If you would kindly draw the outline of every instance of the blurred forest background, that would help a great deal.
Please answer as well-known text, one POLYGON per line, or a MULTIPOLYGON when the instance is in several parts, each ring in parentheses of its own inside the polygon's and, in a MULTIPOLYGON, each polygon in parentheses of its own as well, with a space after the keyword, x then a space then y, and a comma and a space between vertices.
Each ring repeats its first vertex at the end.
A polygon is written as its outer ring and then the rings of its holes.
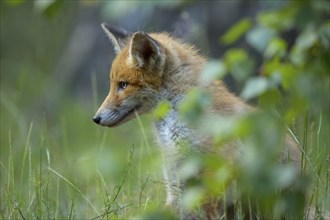
MULTIPOLYGON (((0 6, 1 114, 0 148, 1 160, 1 219, 32 218, 127 218, 160 209, 163 205, 165 194, 161 171, 161 157, 152 136, 151 115, 145 116, 114 129, 103 128, 94 124, 92 118, 99 105, 108 93, 110 65, 115 55, 112 44, 101 29, 100 24, 105 22, 133 31, 158 32, 166 31, 199 48, 200 53, 211 59, 205 70, 205 77, 209 79, 223 78, 230 90, 254 104, 266 109, 276 109, 284 118, 281 123, 291 127, 305 153, 302 164, 302 170, 310 170, 309 183, 302 188, 306 191, 302 197, 287 197, 274 205, 282 207, 293 201, 301 212, 301 203, 315 206, 319 212, 329 207, 329 73, 330 1, 256 1, 237 0, 233 1, 171 1, 25 0, 2 0, 0 6)), ((231 127, 215 127, 211 132, 218 133, 226 128, 226 137, 218 136, 214 138, 223 141, 229 137, 242 135, 242 130, 231 127)), ((262 116, 267 121, 277 121, 270 111, 262 116)), ((188 106, 192 109, 201 107, 196 98, 188 106)), ((269 124, 250 125, 257 131, 269 124)), ((197 199, 200 191, 193 191, 197 199)), ((191 208, 195 204, 186 204, 191 208)))

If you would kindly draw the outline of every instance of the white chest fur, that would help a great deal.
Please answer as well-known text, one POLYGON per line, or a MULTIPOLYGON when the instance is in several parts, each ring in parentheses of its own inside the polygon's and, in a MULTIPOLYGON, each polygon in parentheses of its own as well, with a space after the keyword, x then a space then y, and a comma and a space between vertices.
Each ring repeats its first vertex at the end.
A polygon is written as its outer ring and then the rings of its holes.
POLYGON ((180 182, 178 175, 178 169, 181 163, 184 158, 189 152, 197 150, 197 146, 200 145, 201 141, 200 136, 193 130, 187 127, 186 123, 181 120, 179 116, 179 112, 174 109, 170 109, 166 117, 159 121, 155 123, 156 131, 156 136, 161 149, 162 154, 164 163, 163 170, 164 174, 164 178, 166 182, 167 188, 167 199, 166 203, 169 205, 176 206, 177 202, 180 200, 182 185, 180 182))

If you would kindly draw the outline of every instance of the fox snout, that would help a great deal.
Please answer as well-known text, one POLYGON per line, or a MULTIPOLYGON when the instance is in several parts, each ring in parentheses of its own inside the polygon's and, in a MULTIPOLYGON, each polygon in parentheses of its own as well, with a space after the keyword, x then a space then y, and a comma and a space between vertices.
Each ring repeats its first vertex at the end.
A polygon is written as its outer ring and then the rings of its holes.
MULTIPOLYGON (((104 126, 113 127, 118 125, 125 121, 125 120, 128 115, 124 110, 118 109, 109 109, 101 106, 99 110, 96 113, 93 118, 93 121, 98 124, 102 126, 104 126)), ((133 111, 129 113, 134 113, 134 111, 133 111)))
POLYGON ((97 124, 100 124, 101 118, 100 116, 96 115, 93 117, 93 121, 97 124))
POLYGON ((105 108, 103 108, 101 107, 96 113, 93 117, 92 119, 95 123, 103 126, 107 126, 109 123, 109 125, 111 124, 113 120, 111 120, 111 115, 113 115, 109 109, 105 108))
POLYGON ((124 123, 136 117, 136 114, 140 114, 143 113, 143 108, 141 104, 132 102, 125 102, 127 103, 121 105, 117 107, 112 106, 108 106, 102 105, 96 113, 93 118, 92 118, 94 122, 102 126, 115 127, 124 123))
POLYGON ((109 116, 111 115, 110 110, 104 109, 102 109, 100 108, 93 117, 92 119, 95 123, 100 125, 105 126, 106 124, 107 119, 109 120, 110 117, 109 116))

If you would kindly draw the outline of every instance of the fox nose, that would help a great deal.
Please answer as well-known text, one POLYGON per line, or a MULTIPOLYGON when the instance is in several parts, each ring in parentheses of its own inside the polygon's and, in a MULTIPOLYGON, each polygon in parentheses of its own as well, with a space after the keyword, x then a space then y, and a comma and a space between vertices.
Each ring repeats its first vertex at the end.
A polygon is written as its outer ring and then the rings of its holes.
POLYGON ((94 116, 93 119, 94 122, 98 124, 100 124, 101 118, 100 116, 94 116))

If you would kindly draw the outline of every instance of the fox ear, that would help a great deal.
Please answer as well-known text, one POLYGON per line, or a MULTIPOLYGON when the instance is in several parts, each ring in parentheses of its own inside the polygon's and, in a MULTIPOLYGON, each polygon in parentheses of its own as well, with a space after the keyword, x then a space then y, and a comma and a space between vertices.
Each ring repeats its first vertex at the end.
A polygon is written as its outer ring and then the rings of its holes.
POLYGON ((115 51, 117 54, 124 48, 127 43, 129 38, 131 37, 131 33, 127 32, 126 30, 109 25, 105 23, 102 23, 101 26, 109 38, 112 42, 114 46, 115 51))
POLYGON ((142 68, 150 67, 153 68, 157 67, 159 63, 161 60, 160 47, 157 41, 148 35, 148 34, 140 32, 137 32, 133 34, 133 35, 130 42, 129 51, 128 61, 132 66, 142 68))

